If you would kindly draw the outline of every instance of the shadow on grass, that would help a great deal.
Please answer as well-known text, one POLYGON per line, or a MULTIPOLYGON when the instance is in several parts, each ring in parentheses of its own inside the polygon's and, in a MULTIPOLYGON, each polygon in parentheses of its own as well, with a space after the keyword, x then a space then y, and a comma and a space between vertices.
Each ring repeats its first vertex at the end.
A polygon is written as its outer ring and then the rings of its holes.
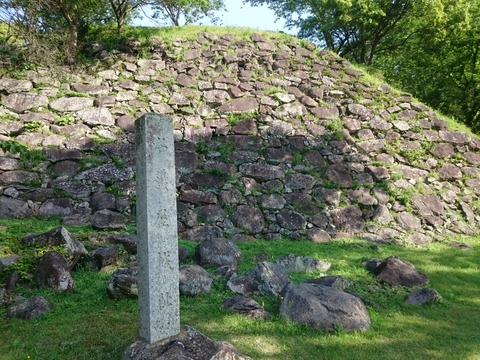
MULTIPOLYGON (((383 312, 369 308, 372 321, 371 330, 360 333, 340 333, 332 334, 283 321, 278 314, 276 298, 256 298, 272 315, 270 319, 257 321, 240 316, 222 308, 220 301, 234 295, 225 289, 225 279, 218 280, 210 293, 199 297, 181 297, 181 322, 197 329, 216 341, 229 341, 241 351, 256 360, 269 359, 400 359, 476 359, 480 351, 480 312, 477 286, 480 282, 479 260, 480 256, 478 247, 471 251, 450 248, 440 244, 424 249, 413 249, 385 246, 380 251, 371 249, 369 244, 356 241, 343 241, 320 244, 281 241, 243 244, 246 267, 253 266, 252 257, 263 249, 271 254, 270 260, 281 254, 289 253, 314 254, 337 265, 328 274, 343 271, 346 276, 351 268, 352 279, 363 276, 365 270, 359 271, 362 259, 374 257, 383 258, 394 254, 411 262, 430 277, 430 285, 444 297, 444 302, 420 307, 406 306, 400 301, 395 302, 383 312)), ((0 323, 0 359, 66 359, 117 359, 138 334, 138 312, 136 300, 113 301, 107 298, 106 291, 109 274, 83 271, 74 272, 78 290, 71 294, 57 294, 41 289, 22 289, 23 296, 43 295, 55 306, 50 313, 32 321, 4 320, 0 323)))
MULTIPOLYGON (((368 332, 348 334, 331 334, 281 321, 276 312, 272 321, 252 321, 230 313, 217 316, 210 322, 202 315, 184 318, 193 326, 218 340, 230 341, 242 351, 255 359, 403 359, 407 358, 422 359, 473 359, 480 354, 480 301, 478 287, 480 283, 479 250, 466 251, 438 244, 426 249, 408 249, 400 247, 383 247, 380 256, 369 248, 368 244, 359 250, 352 248, 351 242, 328 245, 337 248, 350 249, 351 253, 339 258, 332 258, 336 251, 325 247, 316 253, 330 254, 326 258, 334 263, 345 260, 347 266, 352 266, 351 260, 356 261, 358 266, 361 259, 371 257, 383 258, 392 255, 397 255, 412 263, 421 271, 425 272, 430 278, 429 286, 437 290, 444 298, 444 302, 425 306, 406 306, 400 302, 394 303, 385 311, 379 311, 369 308, 372 319, 372 327, 368 332)), ((192 302, 192 308, 199 308, 192 302)), ((216 311, 214 306, 210 311, 216 311)))

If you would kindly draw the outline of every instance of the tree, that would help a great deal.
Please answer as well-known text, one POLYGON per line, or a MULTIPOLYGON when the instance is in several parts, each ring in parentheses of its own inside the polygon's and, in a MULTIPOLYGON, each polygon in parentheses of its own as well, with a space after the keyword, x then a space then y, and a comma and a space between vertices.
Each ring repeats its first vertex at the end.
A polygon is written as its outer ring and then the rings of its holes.
POLYGON ((437 22, 432 26, 419 29, 417 34, 404 48, 378 57, 375 67, 383 73, 387 81, 398 86, 411 93, 424 102, 437 109, 464 122, 476 132, 480 131, 480 0, 442 0, 440 5, 437 9, 437 22))
POLYGON ((480 0, 307 0, 303 1, 291 0, 243 0, 255 6, 266 4, 275 11, 277 17, 286 19, 288 28, 299 27, 299 36, 309 38, 342 56, 359 63, 370 65, 375 69, 381 71, 387 81, 411 93, 416 97, 433 107, 464 122, 476 131, 480 130, 480 0))
POLYGON ((61 56, 59 51, 60 43, 68 42, 60 31, 52 32, 47 22, 48 15, 43 17, 43 0, 34 0, 30 1, 18 0, 2 0, 0 3, 0 14, 2 23, 7 27, 6 36, 2 44, 3 59, 11 65, 20 66, 25 62, 42 63, 56 63, 58 58, 61 56))
POLYGON ((276 13, 277 18, 284 18, 288 28, 299 28, 298 36, 311 39, 342 56, 363 64, 372 64, 377 54, 403 46, 417 29, 405 25, 412 21, 412 17, 422 19, 425 15, 425 11, 420 11, 420 7, 424 10, 437 0, 308 0, 304 1, 290 0, 244 0, 244 2, 256 6, 266 4, 276 13), (401 36, 392 36, 392 34, 401 34, 401 36), (387 43, 385 38, 390 38, 387 43))
POLYGON ((27 44, 29 48, 28 54, 34 62, 43 63, 49 63, 55 59, 49 54, 59 54, 58 49, 62 49, 66 62, 73 65, 78 48, 79 43, 87 33, 91 25, 107 21, 110 16, 108 6, 105 0, 0 0, 0 14, 4 22, 9 24, 17 39, 27 44), (34 52, 41 48, 40 55, 34 52))
POLYGON ((123 30, 129 15, 136 10, 140 9, 140 8, 149 4, 149 0, 109 0, 109 1, 117 22, 117 28, 118 34, 121 34, 123 30))
POLYGON ((224 0, 153 0, 151 4, 155 12, 153 17, 169 20, 176 26, 180 26, 180 22, 182 15, 186 24, 191 24, 199 21, 205 17, 209 17, 212 21, 214 23, 218 22, 218 18, 215 16, 215 12, 225 9, 224 0))

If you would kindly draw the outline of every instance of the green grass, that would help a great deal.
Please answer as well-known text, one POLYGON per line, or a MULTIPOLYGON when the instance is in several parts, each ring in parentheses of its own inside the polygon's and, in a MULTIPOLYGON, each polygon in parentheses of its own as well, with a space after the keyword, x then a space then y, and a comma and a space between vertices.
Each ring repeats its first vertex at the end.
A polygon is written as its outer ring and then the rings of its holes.
MULTIPOLYGON (((252 320, 222 309, 221 300, 234 295, 225 288, 226 279, 216 279, 212 291, 204 296, 192 297, 181 296, 181 323, 193 327, 215 340, 230 342, 241 351, 256 360, 271 359, 448 359, 480 359, 480 297, 478 291, 480 280, 480 237, 459 239, 474 246, 474 250, 466 251, 449 247, 442 243, 435 243, 423 248, 407 248, 384 244, 379 249, 361 240, 349 239, 317 244, 305 241, 259 241, 238 244, 246 256, 239 265, 241 274, 254 266, 253 257, 263 251, 269 254, 268 261, 274 261, 278 256, 289 253, 312 256, 332 262, 332 267, 326 275, 339 275, 354 281, 356 291, 385 308, 378 310, 368 307, 372 322, 371 330, 360 333, 329 333, 282 321, 278 313, 276 298, 255 297, 272 314, 268 320, 252 320), (444 297, 443 302, 421 307, 407 306, 402 303, 408 292, 404 287, 393 287, 377 283, 361 264, 364 260, 384 257, 396 255, 412 263, 430 278, 430 285, 444 297)), ((17 293, 25 296, 42 295, 55 306, 52 311, 32 321, 9 319, 0 321, 0 359, 119 359, 124 350, 138 334, 138 313, 136 300, 113 301, 107 297, 106 288, 111 272, 94 272, 80 269, 73 272, 77 288, 72 294, 57 294, 42 288, 36 289, 26 286, 18 286, 17 293)), ((3 249, 12 249, 26 232, 43 232, 59 224, 59 218, 46 221, 35 220, 1 220, 0 245, 3 249)), ((78 228, 69 228, 78 238, 85 239, 90 230, 85 226, 78 228)), ((317 273, 291 275, 291 280, 297 282, 322 275, 317 273)), ((179 241, 189 249, 191 255, 187 261, 191 261, 196 242, 179 241)), ((0 318, 6 312, 2 308, 0 318)))
MULTIPOLYGON (((187 25, 180 27, 171 26, 161 27, 137 27, 129 26, 125 27, 124 33, 120 37, 115 26, 103 26, 93 31, 89 35, 93 40, 105 42, 108 46, 112 48, 117 44, 121 37, 131 37, 140 40, 142 45, 150 45, 150 37, 160 37, 169 47, 176 39, 195 40, 198 38, 198 34, 202 32, 207 32, 215 34, 219 36, 226 34, 233 34, 236 40, 246 40, 251 41, 250 36, 253 32, 251 28, 235 27, 222 27, 199 25, 187 25)), ((286 34, 270 31, 255 30, 255 32, 262 34, 265 38, 272 40, 277 40, 287 42, 295 41, 301 45, 301 40, 292 37, 286 34)))

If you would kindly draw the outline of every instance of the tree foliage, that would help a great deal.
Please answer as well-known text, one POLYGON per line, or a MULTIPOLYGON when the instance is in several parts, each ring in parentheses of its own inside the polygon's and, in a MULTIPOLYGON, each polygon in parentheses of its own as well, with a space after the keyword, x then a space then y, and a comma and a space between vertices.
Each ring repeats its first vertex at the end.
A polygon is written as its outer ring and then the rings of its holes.
POLYGON ((410 92, 419 99, 433 107, 464 122, 475 130, 480 132, 480 0, 307 0, 303 1, 291 0, 243 0, 253 5, 266 5, 275 11, 277 17, 286 19, 288 28, 299 28, 298 36, 310 39, 346 58, 355 62, 372 66, 383 73, 386 80, 410 92))
POLYGON ((377 53, 390 51, 404 45, 417 30, 406 25, 413 20, 425 19, 425 10, 432 2, 428 0, 309 0, 305 1, 287 0, 244 0, 253 5, 267 4, 275 12, 277 17, 286 19, 288 28, 298 28, 300 37, 311 39, 342 56, 360 63, 372 64, 377 53), (400 32, 402 36, 394 36, 400 32))
POLYGON ((418 35, 403 48, 384 55, 378 58, 375 66, 383 72, 386 79, 391 82, 410 92, 423 101, 447 114, 455 117, 470 126, 474 130, 480 133, 480 1, 462 0, 443 0, 437 10, 437 21, 434 26, 425 27, 418 30, 418 35))
POLYGON ((116 20, 117 24, 117 30, 119 34, 121 34, 127 21, 129 16, 137 10, 149 4, 149 0, 108 0, 116 20))
POLYGON ((24 63, 49 64, 65 63, 73 64, 83 42, 99 28, 103 25, 116 22, 118 34, 121 34, 126 24, 147 6, 153 7, 156 17, 169 20, 175 25, 180 25, 181 20, 188 24, 196 22, 208 16, 213 22, 217 21, 216 12, 225 8, 224 0, 0 0, 0 23, 2 27, 0 34, 0 61, 8 62, 17 65, 24 63))
POLYGON ((219 19, 215 15, 215 13, 225 9, 224 0, 153 0, 151 3, 153 9, 155 10, 154 17, 171 21, 172 24, 176 26, 180 26, 182 17, 185 24, 191 24, 197 22, 206 17, 210 18, 213 23, 218 23, 219 19))
POLYGON ((23 57, 27 56, 30 61, 43 63, 52 61, 62 56, 68 63, 73 64, 79 43, 86 34, 91 25, 105 22, 109 17, 109 10, 104 0, 0 0, 0 20, 9 27, 10 36, 28 46, 24 48, 23 57))

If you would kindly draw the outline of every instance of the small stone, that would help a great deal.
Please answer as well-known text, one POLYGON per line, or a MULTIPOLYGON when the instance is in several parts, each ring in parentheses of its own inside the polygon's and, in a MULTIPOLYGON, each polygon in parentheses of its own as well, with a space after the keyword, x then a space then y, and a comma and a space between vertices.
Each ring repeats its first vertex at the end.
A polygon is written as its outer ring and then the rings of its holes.
POLYGON ((12 305, 8 309, 5 316, 7 318, 15 318, 27 320, 33 319, 38 317, 44 313, 49 311, 54 307, 46 300, 40 296, 36 296, 12 305))
POLYGON ((426 288, 419 290, 408 295, 404 302, 405 304, 414 305, 423 305, 427 303, 433 303, 441 301, 443 299, 441 295, 435 290, 430 288, 426 288))

